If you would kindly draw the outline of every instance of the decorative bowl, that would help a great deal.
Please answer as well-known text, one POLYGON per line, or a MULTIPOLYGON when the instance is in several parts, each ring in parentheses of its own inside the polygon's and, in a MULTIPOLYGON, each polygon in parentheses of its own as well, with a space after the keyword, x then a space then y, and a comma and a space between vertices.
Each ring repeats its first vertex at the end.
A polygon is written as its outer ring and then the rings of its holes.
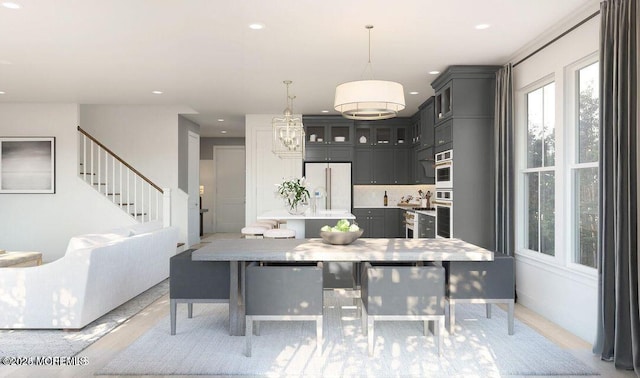
POLYGON ((347 232, 329 232, 321 231, 320 235, 325 242, 330 244, 337 245, 346 245, 351 243, 358 239, 362 235, 364 230, 360 229, 359 231, 347 232))

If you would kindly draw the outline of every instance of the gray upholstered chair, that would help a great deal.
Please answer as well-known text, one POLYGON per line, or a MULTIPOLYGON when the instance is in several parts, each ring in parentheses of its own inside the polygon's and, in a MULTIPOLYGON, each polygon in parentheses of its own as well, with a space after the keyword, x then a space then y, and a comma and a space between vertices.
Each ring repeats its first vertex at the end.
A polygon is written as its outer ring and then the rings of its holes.
POLYGON ((363 333, 368 336, 368 347, 369 355, 373 355, 374 347, 374 322, 382 320, 418 320, 424 322, 424 334, 427 335, 429 320, 434 322, 433 332, 436 339, 438 354, 441 354, 445 321, 444 297, 445 293, 445 270, 439 266, 415 266, 398 264, 389 266, 381 265, 373 265, 368 262, 363 264, 361 282, 362 316, 363 333))
POLYGON ((228 262, 216 261, 192 261, 192 255, 193 249, 190 249, 174 256, 170 258, 170 303, 171 335, 175 335, 176 331, 176 312, 178 303, 188 303, 188 317, 192 319, 193 311, 193 303, 200 302, 228 302, 230 294, 230 265, 228 262))
MULTIPOLYGON (((245 302, 246 318, 246 329, 245 333, 246 345, 246 356, 251 357, 251 344, 254 321, 291 320, 316 320, 317 347, 316 352, 322 353, 323 301, 322 263, 309 265, 286 264, 251 265, 246 268, 245 302)), ((258 323, 255 330, 258 331, 258 323)))
POLYGON ((491 318, 491 304, 503 303, 508 305, 508 334, 512 335, 514 331, 514 310, 515 288, 514 257, 499 253, 494 253, 494 261, 458 261, 442 262, 447 272, 447 291, 449 332, 454 334, 455 326, 455 303, 477 303, 486 304, 486 310, 487 318, 491 318))

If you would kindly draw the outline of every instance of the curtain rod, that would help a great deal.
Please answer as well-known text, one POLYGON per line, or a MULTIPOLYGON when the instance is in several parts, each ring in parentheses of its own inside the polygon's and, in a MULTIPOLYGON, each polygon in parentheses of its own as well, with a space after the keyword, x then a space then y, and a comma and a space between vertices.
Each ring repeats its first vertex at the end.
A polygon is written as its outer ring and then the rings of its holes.
POLYGON ((600 9, 575 25, 558 36, 542 46, 519 61, 515 63, 512 67, 516 67, 518 65, 547 47, 566 35, 582 25, 596 16, 600 14, 600 9))

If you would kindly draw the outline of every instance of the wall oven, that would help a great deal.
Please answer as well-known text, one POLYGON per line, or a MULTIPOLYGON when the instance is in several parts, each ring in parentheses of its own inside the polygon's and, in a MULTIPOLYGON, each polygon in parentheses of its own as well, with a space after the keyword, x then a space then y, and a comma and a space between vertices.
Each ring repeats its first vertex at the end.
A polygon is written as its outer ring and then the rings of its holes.
POLYGON ((447 150, 442 152, 435 154, 435 182, 436 188, 453 188, 453 150, 447 150))
POLYGON ((436 199, 434 202, 436 210, 436 238, 453 238, 453 193, 452 189, 436 189, 436 199))

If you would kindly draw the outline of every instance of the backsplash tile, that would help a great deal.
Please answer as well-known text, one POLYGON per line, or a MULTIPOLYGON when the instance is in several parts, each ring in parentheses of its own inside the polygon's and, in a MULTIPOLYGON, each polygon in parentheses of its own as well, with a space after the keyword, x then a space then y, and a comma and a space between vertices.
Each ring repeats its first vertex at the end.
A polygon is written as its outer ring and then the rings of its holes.
POLYGON ((383 207, 384 203, 383 202, 384 192, 387 191, 388 201, 388 206, 396 206, 400 201, 403 196, 411 195, 415 198, 410 202, 415 203, 419 203, 418 195, 418 190, 425 192, 430 191, 433 195, 435 190, 435 185, 354 185, 353 203, 353 207, 383 207))

